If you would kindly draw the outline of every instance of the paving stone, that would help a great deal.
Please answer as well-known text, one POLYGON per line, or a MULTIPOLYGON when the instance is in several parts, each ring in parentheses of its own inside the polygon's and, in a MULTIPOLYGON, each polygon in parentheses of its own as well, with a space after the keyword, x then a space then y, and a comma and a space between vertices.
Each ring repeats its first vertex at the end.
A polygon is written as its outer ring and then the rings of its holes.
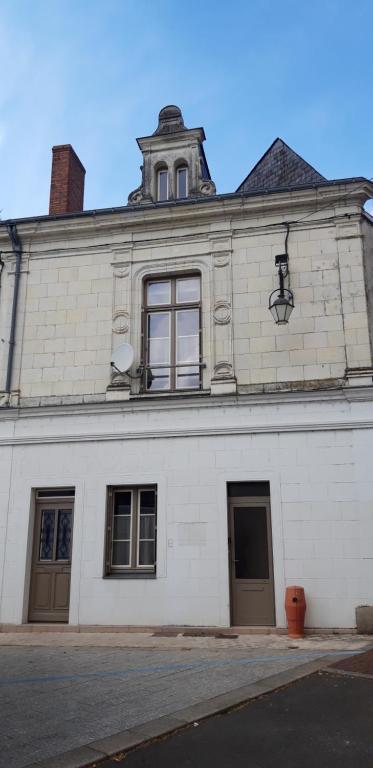
MULTIPOLYGON (((188 650, 178 647, 165 647, 162 643, 177 644, 181 638, 152 638, 148 635, 142 638, 159 646, 133 648, 110 646, 112 636, 107 635, 107 645, 93 646, 96 638, 92 633, 88 639, 76 635, 77 648, 65 643, 72 635, 48 633, 48 643, 42 647, 32 645, 3 645, 0 656, 0 688, 1 704, 0 735, 3 765, 7 768, 24 768, 28 765, 43 763, 51 768, 56 755, 88 746, 106 755, 138 743, 141 730, 141 738, 150 738, 179 725, 183 716, 181 711, 191 708, 189 715, 192 720, 207 716, 217 709, 230 706, 261 690, 260 686, 279 675, 300 674, 295 668, 308 662, 316 656, 315 665, 329 663, 331 656, 326 656, 322 643, 313 642, 310 648, 272 646, 272 636, 259 637, 263 646, 258 649, 258 635, 253 646, 240 646, 241 636, 235 641, 195 638, 188 639, 188 650)), ((335 644, 346 647, 359 647, 360 640, 356 638, 342 641, 337 638, 335 644)), ((36 639, 36 633, 29 633, 29 638, 36 639)))

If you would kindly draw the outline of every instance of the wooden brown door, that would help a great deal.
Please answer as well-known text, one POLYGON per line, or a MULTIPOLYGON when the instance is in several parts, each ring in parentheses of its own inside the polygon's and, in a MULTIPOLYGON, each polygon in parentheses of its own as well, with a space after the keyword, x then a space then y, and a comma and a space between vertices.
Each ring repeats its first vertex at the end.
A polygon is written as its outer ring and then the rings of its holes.
POLYGON ((229 547, 231 591, 231 614, 232 624, 238 626, 251 625, 258 626, 275 625, 274 590, 270 514, 270 504, 268 499, 236 498, 229 503, 229 547))
POLYGON ((72 535, 73 527, 73 500, 60 499, 48 501, 37 501, 36 510, 30 596, 29 611, 29 621, 42 622, 68 622, 69 610, 72 535))

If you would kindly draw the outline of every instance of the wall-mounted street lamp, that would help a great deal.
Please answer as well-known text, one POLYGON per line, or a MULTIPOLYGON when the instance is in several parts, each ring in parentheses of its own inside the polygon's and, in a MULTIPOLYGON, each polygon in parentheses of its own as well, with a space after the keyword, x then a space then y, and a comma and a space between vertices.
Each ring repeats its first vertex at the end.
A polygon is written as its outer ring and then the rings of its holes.
POLYGON ((275 264, 278 268, 279 284, 279 289, 274 290, 269 297, 269 309, 277 325, 287 324, 294 306, 294 299, 292 291, 289 289, 284 287, 284 279, 289 275, 288 264, 288 255, 286 253, 275 256, 275 264))

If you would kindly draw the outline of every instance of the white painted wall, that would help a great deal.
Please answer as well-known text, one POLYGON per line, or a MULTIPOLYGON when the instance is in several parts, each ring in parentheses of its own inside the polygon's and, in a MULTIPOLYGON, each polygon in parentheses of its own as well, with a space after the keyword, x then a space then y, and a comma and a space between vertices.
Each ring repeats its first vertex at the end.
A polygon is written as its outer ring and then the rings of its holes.
POLYGON ((300 584, 306 589, 308 627, 354 627, 356 605, 373 602, 373 480, 371 470, 373 439, 371 403, 357 400, 351 389, 349 402, 343 393, 309 399, 291 398, 254 401, 247 399, 239 406, 230 398, 201 409, 188 401, 172 406, 148 404, 136 409, 135 404, 98 406, 95 412, 58 415, 52 411, 43 417, 34 409, 29 417, 1 420, 0 448, 9 457, 13 449, 10 481, 9 459, 1 463, 1 518, 8 517, 0 622, 20 624, 27 616, 29 558, 33 519, 30 512, 31 488, 75 485, 76 493, 70 617, 71 624, 142 625, 177 624, 227 626, 229 622, 226 483, 230 481, 270 480, 277 626, 286 626, 283 606, 285 585, 300 584), (107 484, 157 483, 158 489, 157 579, 153 580, 103 579, 106 488, 107 484), (185 545, 186 526, 193 526, 193 535, 200 538, 200 544, 185 545))

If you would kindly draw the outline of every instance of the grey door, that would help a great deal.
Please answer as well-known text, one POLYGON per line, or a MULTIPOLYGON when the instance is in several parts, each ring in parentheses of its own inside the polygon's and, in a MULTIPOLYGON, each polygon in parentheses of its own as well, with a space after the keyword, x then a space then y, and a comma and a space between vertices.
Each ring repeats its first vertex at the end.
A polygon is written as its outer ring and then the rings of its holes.
POLYGON ((273 568, 270 517, 270 504, 268 499, 236 498, 229 503, 229 542, 231 597, 231 616, 232 624, 236 626, 252 625, 257 626, 269 626, 275 624, 273 568))
POLYGON ((73 502, 69 500, 60 500, 55 502, 47 501, 37 502, 36 510, 29 608, 29 621, 42 622, 68 622, 69 614, 71 556, 73 521, 73 502))

